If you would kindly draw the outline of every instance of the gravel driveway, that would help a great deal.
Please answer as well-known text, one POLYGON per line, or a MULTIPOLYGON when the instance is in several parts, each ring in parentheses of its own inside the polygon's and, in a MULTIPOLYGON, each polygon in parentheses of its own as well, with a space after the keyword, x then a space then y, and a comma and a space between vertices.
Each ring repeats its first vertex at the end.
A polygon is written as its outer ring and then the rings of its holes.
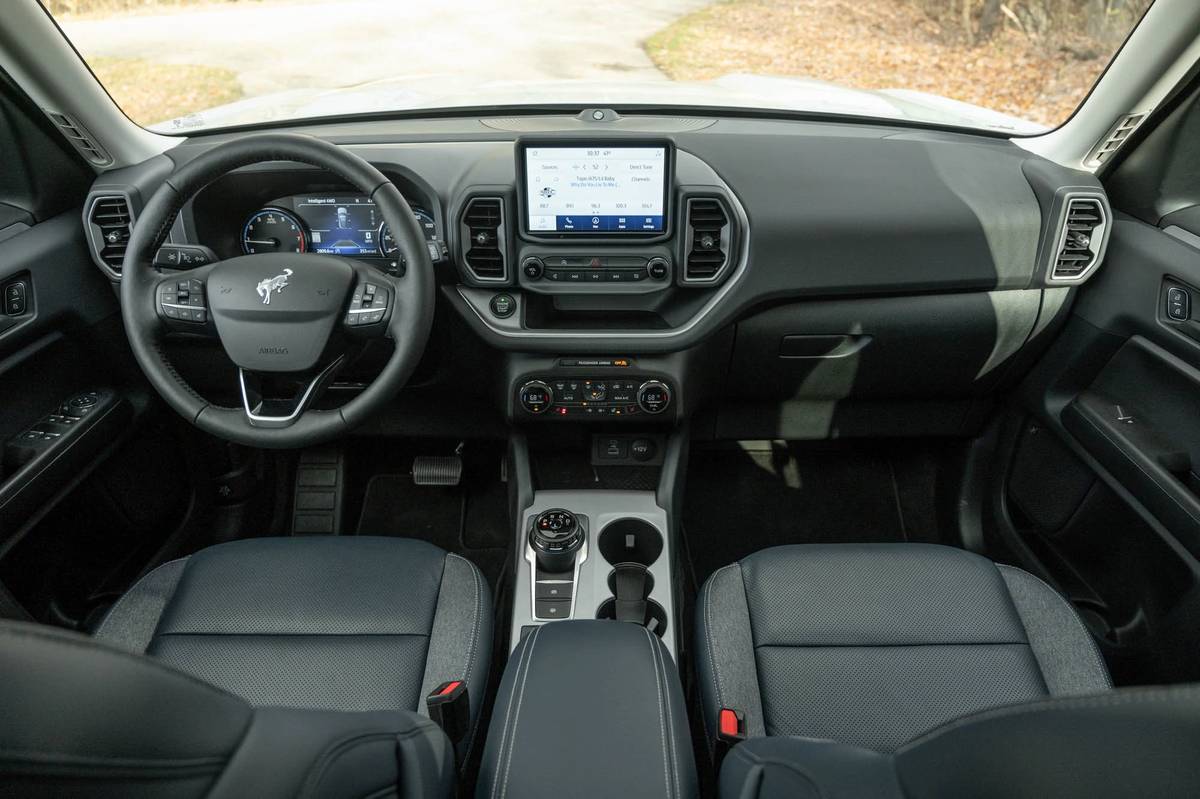
POLYGON ((68 20, 63 27, 82 54, 223 67, 236 71, 247 97, 297 88, 332 89, 403 77, 410 83, 438 80, 438 92, 462 92, 483 81, 594 80, 657 80, 663 78, 642 50, 641 41, 683 14, 707 4, 708 0, 610 0, 606 2, 577 2, 573 0, 433 0, 421 3, 391 0, 305 1, 213 5, 159 14, 68 20))

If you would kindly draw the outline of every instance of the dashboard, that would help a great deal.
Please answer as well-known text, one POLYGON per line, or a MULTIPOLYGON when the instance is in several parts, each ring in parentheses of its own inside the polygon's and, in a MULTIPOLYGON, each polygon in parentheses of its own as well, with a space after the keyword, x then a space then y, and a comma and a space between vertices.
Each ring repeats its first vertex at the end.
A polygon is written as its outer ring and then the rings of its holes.
MULTIPOLYGON (((373 164, 396 184, 412 208, 434 262, 439 294, 432 349, 423 372, 443 409, 455 398, 486 396, 512 421, 676 422, 716 399, 725 412, 707 428, 714 436, 802 438, 893 431, 896 418, 909 420, 913 432, 956 432, 968 428, 980 402, 1010 381, 1070 306, 1071 291, 1100 267, 1112 213, 1095 176, 1050 163, 1003 138, 862 123, 619 114, 606 108, 574 114, 347 122, 291 128, 340 144, 373 164), (841 421, 827 407, 855 410, 841 421)), ((334 253, 403 275, 386 227, 373 204, 335 177, 300 164, 272 163, 242 168, 213 182, 184 206, 170 233, 171 244, 206 246, 216 258, 281 251, 334 253)), ((97 262, 115 281, 120 260, 90 209, 118 200, 129 204, 131 215, 176 166, 237 133, 192 138, 146 164, 107 173, 94 185, 84 218, 97 262)))

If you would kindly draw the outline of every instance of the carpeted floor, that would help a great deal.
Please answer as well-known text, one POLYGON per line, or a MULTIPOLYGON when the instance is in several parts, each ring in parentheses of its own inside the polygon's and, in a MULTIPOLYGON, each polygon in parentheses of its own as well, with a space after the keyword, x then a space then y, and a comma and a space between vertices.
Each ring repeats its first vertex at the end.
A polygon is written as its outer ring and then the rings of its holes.
POLYGON ((400 536, 424 540, 469 559, 478 566, 494 591, 501 578, 509 545, 505 487, 499 480, 481 484, 464 480, 464 485, 453 487, 415 485, 409 473, 376 474, 368 481, 356 530, 356 534, 400 536))
POLYGON ((935 503, 937 468, 936 454, 921 449, 873 447, 810 448, 765 442, 733 448, 694 449, 690 458, 683 515, 683 529, 697 586, 718 568, 772 545, 801 543, 939 541, 935 503))

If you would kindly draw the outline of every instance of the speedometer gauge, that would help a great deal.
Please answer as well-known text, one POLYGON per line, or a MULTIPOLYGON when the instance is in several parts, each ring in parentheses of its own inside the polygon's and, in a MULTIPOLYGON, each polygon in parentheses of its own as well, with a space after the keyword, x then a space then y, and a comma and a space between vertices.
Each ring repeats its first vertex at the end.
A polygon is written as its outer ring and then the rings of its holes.
POLYGON ((290 213, 274 208, 266 208, 257 212, 249 219, 244 227, 242 237, 242 246, 245 253, 250 254, 281 252, 289 252, 304 253, 307 248, 307 241, 302 223, 290 213))
MULTIPOLYGON (((431 215, 423 209, 413 208, 413 214, 427 241, 437 241, 437 230, 436 223, 431 215)), ((383 222, 380 226, 378 237, 381 253, 386 257, 392 257, 399 251, 387 222, 383 222)))

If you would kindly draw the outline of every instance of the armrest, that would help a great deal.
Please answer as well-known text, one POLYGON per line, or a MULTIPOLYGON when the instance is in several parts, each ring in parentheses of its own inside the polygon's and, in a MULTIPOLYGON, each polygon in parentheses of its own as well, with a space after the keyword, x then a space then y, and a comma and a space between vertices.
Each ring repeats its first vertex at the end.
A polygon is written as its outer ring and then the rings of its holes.
POLYGON ((556 792, 575 797, 696 797, 697 781, 683 694, 673 659, 658 639, 641 626, 613 621, 582 620, 553 622, 531 632, 513 652, 501 682, 488 733, 477 791, 479 797, 548 795, 556 792))

